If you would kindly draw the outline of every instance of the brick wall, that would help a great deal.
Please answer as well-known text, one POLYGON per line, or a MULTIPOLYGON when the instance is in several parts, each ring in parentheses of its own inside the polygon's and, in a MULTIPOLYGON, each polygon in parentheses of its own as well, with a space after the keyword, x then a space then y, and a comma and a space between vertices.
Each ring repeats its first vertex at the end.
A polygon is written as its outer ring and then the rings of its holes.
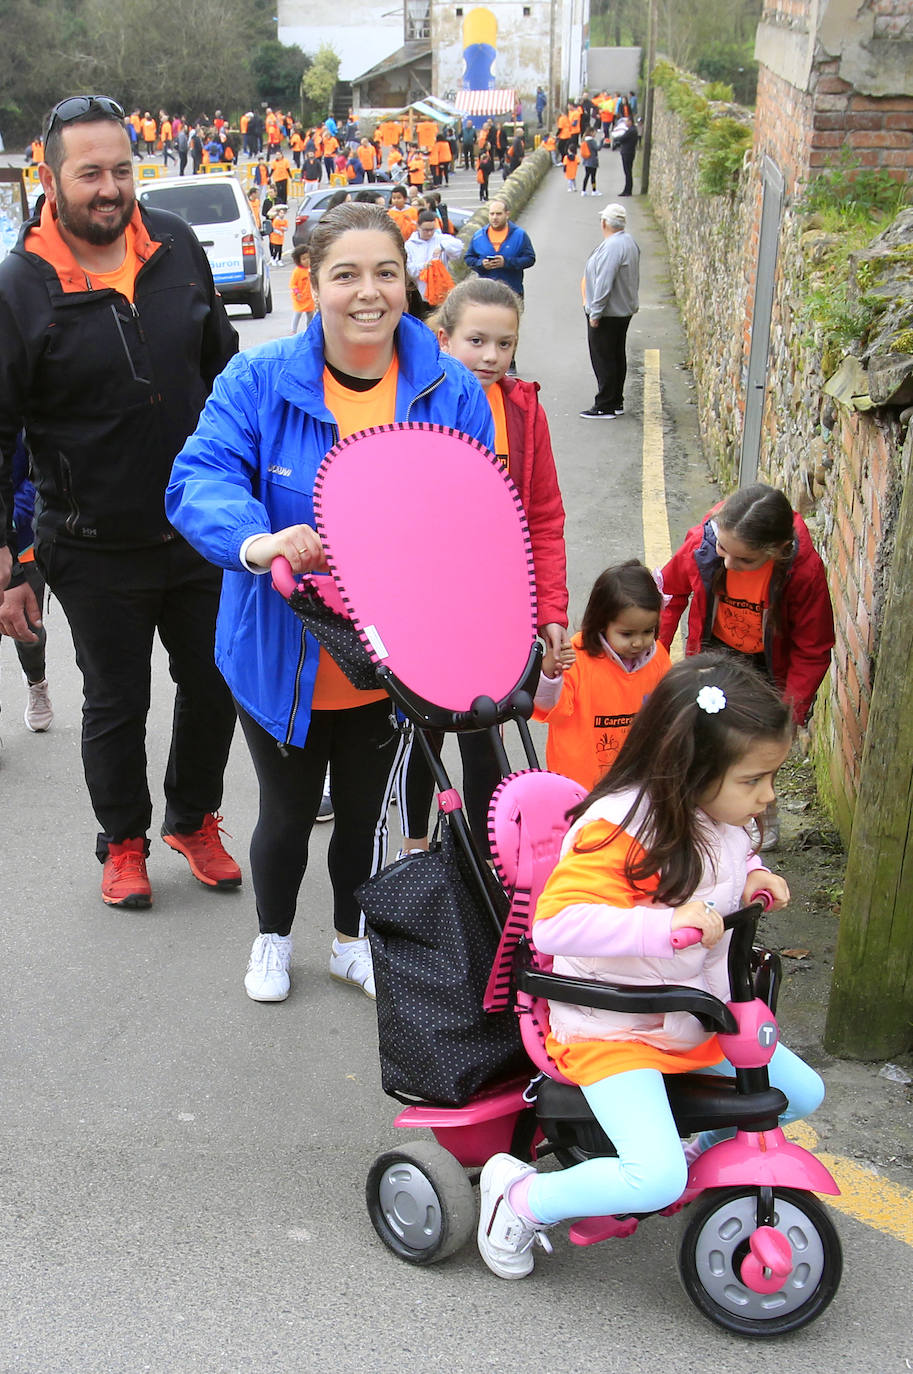
MULTIPOLYGON (((893 551, 893 533, 901 491, 901 431, 895 410, 848 411, 824 394, 820 347, 796 308, 815 269, 815 234, 807 234, 788 197, 780 237, 777 284, 771 323, 770 365, 758 479, 783 489, 806 520, 827 569, 838 634, 832 669, 819 692, 814 719, 816 765, 823 797, 846 837, 851 826, 877 651, 882 602, 893 551)), ((700 195, 698 153, 684 144, 682 124, 657 91, 650 192, 651 203, 667 239, 672 276, 689 344, 707 463, 728 491, 737 483, 761 198, 761 152, 767 152, 782 169, 788 185, 798 183, 803 133, 800 95, 792 96, 772 73, 761 74, 755 148, 732 198, 700 195), (791 118, 776 117, 788 101, 791 118)))

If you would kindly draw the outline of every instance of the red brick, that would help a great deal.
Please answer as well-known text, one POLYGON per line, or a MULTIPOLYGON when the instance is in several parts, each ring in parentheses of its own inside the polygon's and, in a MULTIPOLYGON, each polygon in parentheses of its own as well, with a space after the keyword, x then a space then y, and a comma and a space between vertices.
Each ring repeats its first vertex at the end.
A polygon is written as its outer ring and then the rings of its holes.
POLYGON ((847 97, 840 95, 822 95, 815 100, 814 108, 818 111, 824 112, 845 111, 848 107, 847 97))
POLYGON ((824 75, 818 82, 815 90, 820 93, 830 95, 844 93, 853 89, 851 84, 834 75, 824 75))
POLYGON ((845 678, 847 698, 853 711, 858 713, 860 697, 860 684, 855 664, 850 660, 847 664, 845 678))
POLYGON ((843 146, 846 136, 844 131, 824 131, 815 129, 811 134, 809 142, 811 147, 838 148, 843 146))
POLYGON ((901 111, 909 111, 913 106, 913 100, 909 97, 870 97, 859 95, 853 95, 850 99, 850 108, 854 110, 879 110, 887 113, 901 111))
POLYGON ((881 164, 898 182, 907 180, 902 171, 898 172, 890 169, 900 169, 913 167, 913 148, 903 150, 888 150, 881 156, 881 164))
POLYGON ((884 127, 887 129, 900 129, 913 130, 913 107, 906 112, 890 114, 885 115, 884 120, 884 127))
POLYGON ((895 131, 862 130, 849 133, 847 141, 853 147, 896 149, 913 147, 913 132, 895 131))
POLYGON ((845 116, 845 124, 848 129, 865 130, 878 130, 884 127, 886 118, 881 112, 867 111, 848 111, 845 116))

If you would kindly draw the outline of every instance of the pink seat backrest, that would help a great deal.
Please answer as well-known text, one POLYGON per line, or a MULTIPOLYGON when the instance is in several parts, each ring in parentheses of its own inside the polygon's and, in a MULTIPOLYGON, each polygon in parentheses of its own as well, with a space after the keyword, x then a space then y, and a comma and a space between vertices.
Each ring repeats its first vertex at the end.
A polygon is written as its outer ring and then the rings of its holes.
MULTIPOLYGON (((512 960, 519 939, 530 936, 536 902, 560 855, 561 844, 568 829, 567 811, 587 795, 584 788, 564 776, 539 770, 523 770, 504 779, 493 795, 489 810, 489 839, 496 870, 511 899, 511 908, 506 921, 483 1003, 487 1010, 502 1010, 509 1004, 512 960)), ((536 1066, 553 1077, 562 1078, 545 1051, 545 1039, 548 1029, 548 1004, 518 992, 521 1031, 527 1052, 536 1066)), ((533 964, 548 972, 551 960, 533 950, 533 964)))

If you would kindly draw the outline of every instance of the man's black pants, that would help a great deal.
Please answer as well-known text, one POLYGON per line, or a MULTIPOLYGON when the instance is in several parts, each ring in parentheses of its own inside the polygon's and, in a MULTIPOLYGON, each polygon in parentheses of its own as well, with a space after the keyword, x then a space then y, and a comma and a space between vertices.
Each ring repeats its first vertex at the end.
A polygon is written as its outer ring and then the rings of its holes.
POLYGON ((37 552, 49 586, 66 613, 83 682, 82 756, 91 802, 101 829, 96 848, 103 862, 109 843, 147 835, 153 811, 146 773, 146 721, 150 703, 152 647, 156 630, 169 655, 169 672, 176 686, 171 746, 164 782, 166 828, 185 833, 198 829, 207 813, 218 811, 235 719, 232 699, 213 659, 214 631, 222 574, 179 537, 155 547, 120 551, 86 550, 58 543, 41 545, 37 552))
POLYGON ((631 317, 602 316, 594 329, 587 319, 587 333, 590 358, 597 384, 594 406, 601 411, 617 411, 623 409, 623 393, 626 374, 626 337, 631 317))

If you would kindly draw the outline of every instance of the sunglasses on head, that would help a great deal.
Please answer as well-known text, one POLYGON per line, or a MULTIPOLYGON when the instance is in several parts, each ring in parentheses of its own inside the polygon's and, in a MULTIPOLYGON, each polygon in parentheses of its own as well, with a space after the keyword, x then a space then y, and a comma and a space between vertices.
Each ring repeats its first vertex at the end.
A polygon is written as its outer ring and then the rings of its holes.
POLYGON ((94 108, 120 120, 125 120, 125 112, 121 105, 109 97, 100 95, 84 95, 67 98, 58 103, 52 110, 48 118, 46 138, 56 125, 64 125, 89 114, 94 108))

